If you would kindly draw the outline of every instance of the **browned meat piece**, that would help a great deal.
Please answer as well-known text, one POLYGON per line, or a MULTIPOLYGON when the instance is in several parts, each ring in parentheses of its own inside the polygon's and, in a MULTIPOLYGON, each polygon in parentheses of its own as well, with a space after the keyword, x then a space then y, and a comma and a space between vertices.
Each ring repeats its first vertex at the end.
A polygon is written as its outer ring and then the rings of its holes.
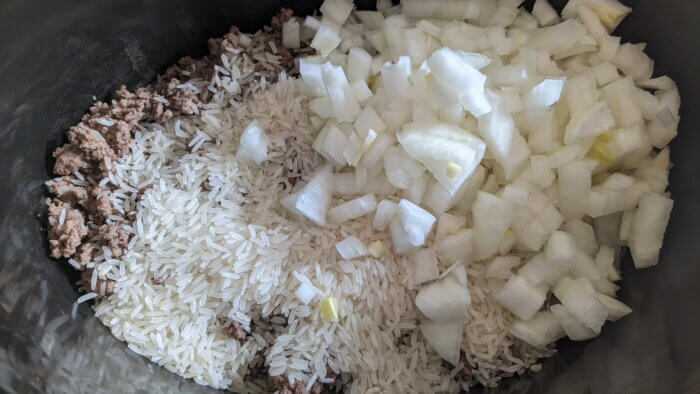
POLYGON ((240 30, 235 26, 230 28, 229 32, 221 38, 210 38, 208 42, 209 50, 211 55, 217 55, 221 54, 225 50, 232 50, 239 47, 240 30))
POLYGON ((278 391, 281 391, 282 389, 286 389, 289 384, 288 379, 284 376, 270 376, 268 379, 268 390, 270 393, 278 391))
POLYGON ((116 93, 117 99, 113 101, 110 113, 112 118, 126 122, 132 128, 139 124, 146 114, 151 102, 153 98, 153 94, 151 90, 144 88, 138 88, 135 93, 129 92, 123 84, 116 93))
POLYGON ((118 224, 106 224, 101 226, 99 232, 100 242, 105 246, 109 247, 114 257, 119 258, 124 254, 124 251, 127 247, 130 235, 128 231, 118 224))
POLYGON ((90 161, 86 159, 80 149, 70 144, 67 144, 56 149, 53 154, 56 159, 54 167, 54 172, 55 174, 64 176, 69 175, 76 171, 83 171, 91 167, 90 161))
POLYGON ((97 279, 94 287, 91 286, 92 277, 94 269, 86 269, 82 271, 81 277, 82 285, 85 290, 86 291, 98 293, 100 296, 112 294, 114 291, 114 281, 109 279, 97 277, 97 279), (103 283, 105 288, 104 290, 104 294, 101 293, 103 283))
POLYGON ((249 334, 245 330, 242 324, 235 321, 232 321, 230 326, 224 328, 223 330, 225 334, 232 338, 236 339, 240 342, 244 342, 249 334))
POLYGON ((74 259, 80 263, 80 265, 84 267, 87 263, 91 261, 96 253, 99 249, 98 245, 92 242, 86 242, 81 244, 76 253, 74 259))
POLYGON ((321 394, 323 391, 323 386, 320 382, 316 381, 312 386, 311 390, 311 394, 321 394))
POLYGON ((276 376, 268 378, 268 390, 270 393, 277 392, 280 394, 319 394, 322 392, 323 386, 320 382, 315 382, 312 386, 311 391, 306 391, 306 383, 298 381, 293 384, 290 384, 286 376, 276 376))
POLYGON ((195 92, 187 88, 178 88, 180 81, 174 78, 169 80, 163 92, 166 99, 169 103, 168 106, 173 112, 184 115, 190 115, 194 114, 196 109, 201 108, 202 104, 195 92))
POLYGON ((46 199, 46 205, 48 206, 49 222, 49 229, 48 233, 51 256, 55 258, 63 257, 67 258, 73 255, 83 239, 87 234, 87 227, 85 224, 83 215, 79 210, 71 208, 71 204, 55 199, 46 199), (61 213, 64 212, 63 222, 61 225, 61 213))
POLYGON ((49 192, 62 201, 68 203, 72 206, 85 203, 88 196, 87 190, 81 186, 76 186, 71 180, 75 178, 68 176, 63 176, 52 179, 47 183, 49 192))
POLYGON ((195 78, 200 78, 204 80, 210 80, 213 73, 213 65, 212 60, 206 57, 202 59, 194 59, 188 56, 178 59, 177 66, 170 66, 164 74, 164 78, 168 80, 174 78, 185 80, 195 78))
POLYGON ((125 121, 120 120, 115 122, 112 126, 106 128, 102 133, 106 140, 109 146, 113 149, 117 156, 121 157, 129 153, 131 141, 131 133, 134 127, 125 121))
POLYGON ((86 157, 95 162, 103 161, 105 157, 115 158, 116 156, 114 152, 105 139, 103 135, 96 130, 89 127, 84 123, 80 122, 78 125, 71 127, 67 134, 68 139, 70 143, 78 147, 81 151, 85 153, 86 157))
POLYGON ((290 53, 288 49, 284 48, 280 45, 278 48, 277 56, 280 56, 280 63, 285 69, 289 69, 293 68, 294 64, 294 57, 292 53, 290 53))
POLYGON ((90 198, 87 204, 87 208, 90 222, 102 223, 112 214, 113 210, 111 202, 107 196, 103 194, 104 189, 98 186, 91 188, 90 194, 90 198))

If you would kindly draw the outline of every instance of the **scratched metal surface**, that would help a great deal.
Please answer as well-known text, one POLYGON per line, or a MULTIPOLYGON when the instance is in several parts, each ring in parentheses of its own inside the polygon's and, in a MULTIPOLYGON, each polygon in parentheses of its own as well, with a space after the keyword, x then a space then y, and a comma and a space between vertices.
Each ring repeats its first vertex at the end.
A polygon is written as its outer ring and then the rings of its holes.
MULTIPOLYGON (((223 34, 229 25, 236 24, 248 32, 266 22, 283 1, 259 0, 254 2, 170 0, 166 1, 0 0, 0 241, 0 392, 17 393, 48 392, 122 392, 137 393, 210 391, 180 378, 131 353, 94 319, 88 305, 81 305, 75 320, 70 317, 72 303, 78 295, 73 284, 78 276, 63 263, 48 259, 42 206, 43 182, 51 175, 49 153, 62 142, 64 131, 77 121, 95 97, 102 100, 119 85, 134 86, 148 82, 179 56, 204 54, 207 37, 223 34)), ((700 48, 693 42, 700 32, 696 19, 700 12, 700 2, 636 0, 634 13, 620 30, 628 40, 649 42, 648 50, 657 61, 657 69, 677 79, 683 98, 681 132, 672 146, 673 168, 670 187, 677 201, 659 267, 637 272, 625 263, 621 298, 635 309, 635 313, 607 327, 601 338, 582 344, 560 343, 560 354, 546 362, 542 373, 508 381, 498 392, 507 393, 695 393, 700 392, 700 285, 700 265, 696 261, 700 251, 698 218, 700 157, 695 151, 700 145, 700 135, 694 129, 700 115, 694 110, 700 103, 700 89, 696 70, 700 69, 700 48)), ((287 1, 299 12, 308 12, 321 1, 287 1)))

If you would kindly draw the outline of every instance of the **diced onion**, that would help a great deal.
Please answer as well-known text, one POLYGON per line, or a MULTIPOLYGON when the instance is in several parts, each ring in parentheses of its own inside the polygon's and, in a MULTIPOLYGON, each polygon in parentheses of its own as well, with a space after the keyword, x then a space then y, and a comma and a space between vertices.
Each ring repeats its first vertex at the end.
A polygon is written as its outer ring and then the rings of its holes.
POLYGON ((463 285, 458 283, 450 277, 448 277, 425 286, 419 291, 415 301, 417 307, 428 318, 436 322, 443 322, 462 321, 464 318, 471 301, 468 289, 463 285))
POLYGON ((437 256, 433 248, 427 248, 416 251, 412 255, 415 266, 414 267, 414 283, 419 284, 437 279, 439 276, 437 261, 437 256))
POLYGON ((334 223, 342 223, 362 216, 373 212, 377 206, 375 195, 370 193, 356 199, 352 200, 333 208, 328 211, 328 219, 334 223))
POLYGON ((350 236, 335 244, 336 249, 341 257, 346 260, 367 256, 369 253, 366 247, 356 236, 350 236))

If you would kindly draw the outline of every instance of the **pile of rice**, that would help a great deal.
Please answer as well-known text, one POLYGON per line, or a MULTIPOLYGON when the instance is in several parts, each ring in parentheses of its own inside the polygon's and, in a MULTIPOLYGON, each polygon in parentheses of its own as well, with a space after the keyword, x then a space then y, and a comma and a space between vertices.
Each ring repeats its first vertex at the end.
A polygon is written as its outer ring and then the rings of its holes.
POLYGON ((475 262, 468 269, 471 303, 463 344, 464 357, 457 369, 447 365, 425 342, 418 328, 419 318, 414 302, 413 265, 407 256, 395 256, 389 251, 381 259, 367 258, 344 261, 338 256, 333 244, 352 234, 365 241, 379 239, 390 245, 387 234, 372 231, 371 217, 362 217, 335 227, 323 228, 291 218, 278 202, 324 162, 310 147, 317 133, 310 123, 307 101, 295 92, 293 79, 282 74, 274 85, 255 72, 252 60, 228 53, 210 82, 194 79, 188 83, 194 90, 208 89, 214 94, 198 116, 176 118, 164 124, 144 124, 136 131, 130 154, 110 164, 113 168, 108 181, 116 188, 109 194, 116 210, 135 219, 123 225, 133 234, 125 256, 118 260, 102 253, 97 258, 101 275, 116 279, 115 293, 96 304, 95 313, 116 337, 127 342, 130 349, 180 375, 211 387, 242 392, 266 391, 268 376, 284 376, 291 382, 303 381, 308 389, 317 381, 331 384, 334 372, 340 374, 331 388, 353 392, 455 392, 478 383, 493 387, 502 377, 520 373, 551 352, 538 350, 511 337, 505 329, 514 317, 491 299, 484 276, 485 264, 475 262), (251 166, 235 161, 240 133, 253 119, 258 121, 271 139, 268 159, 260 166, 251 166), (329 324, 320 320, 317 301, 304 306, 293 294, 299 284, 293 273, 305 274, 325 295, 338 299, 340 320, 329 324), (223 332, 235 320, 252 333, 243 344, 223 332))

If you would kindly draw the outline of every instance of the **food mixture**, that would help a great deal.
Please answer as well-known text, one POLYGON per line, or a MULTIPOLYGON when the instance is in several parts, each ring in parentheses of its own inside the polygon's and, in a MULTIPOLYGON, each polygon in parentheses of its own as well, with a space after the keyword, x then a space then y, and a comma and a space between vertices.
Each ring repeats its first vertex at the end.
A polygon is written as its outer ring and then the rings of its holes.
POLYGON ((460 392, 476 385, 495 386, 505 377, 540 371, 540 360, 554 354, 557 339, 588 340, 600 334, 603 325, 631 313, 631 309, 616 298, 623 247, 629 247, 636 269, 656 265, 673 203, 667 192, 671 142, 678 130, 680 99, 676 84, 666 76, 652 78, 653 62, 644 52, 645 44, 623 43, 611 33, 631 10, 615 0, 571 0, 559 15, 545 0, 537 0, 531 12, 520 7, 522 0, 404 0, 399 4, 377 0, 377 10, 357 10, 346 0, 325 0, 318 16, 297 17, 283 8, 263 30, 248 35, 233 27, 224 37, 209 39, 210 54, 202 59, 182 58, 150 86, 116 91, 111 102, 96 102, 54 153, 56 177, 48 182, 48 239, 52 256, 82 271, 79 303, 94 300, 95 315, 131 350, 196 383, 237 392, 460 392))

